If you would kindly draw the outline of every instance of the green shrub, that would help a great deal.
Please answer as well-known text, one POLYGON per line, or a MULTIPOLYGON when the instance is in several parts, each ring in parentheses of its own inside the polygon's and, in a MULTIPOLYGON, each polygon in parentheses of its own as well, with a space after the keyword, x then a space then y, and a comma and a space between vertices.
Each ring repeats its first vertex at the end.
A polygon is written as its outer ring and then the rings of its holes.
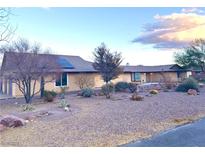
POLYGON ((22 106, 22 110, 25 111, 31 111, 35 109, 32 105, 28 104, 26 104, 22 106))
POLYGON ((60 99, 59 106, 61 108, 70 107, 69 103, 64 99, 60 99))
POLYGON ((128 86, 129 91, 132 93, 136 92, 137 88, 137 85, 134 83, 129 83, 128 86))
POLYGON ((115 91, 122 92, 129 88, 129 84, 126 82, 119 82, 115 84, 115 91))
POLYGON ((113 84, 111 82, 110 84, 106 84, 101 87, 101 92, 107 97, 105 98, 110 98, 110 93, 114 92, 115 90, 115 88, 113 84))
POLYGON ((44 100, 48 102, 52 102, 57 95, 57 93, 53 91, 44 91, 44 100))
POLYGON ((186 92, 190 89, 194 89, 198 91, 199 89, 199 85, 197 81, 193 78, 190 77, 190 78, 185 79, 176 89, 176 91, 181 92, 186 92))
POLYGON ((92 89, 90 88, 83 88, 81 91, 81 96, 86 97, 91 97, 94 93, 92 89))

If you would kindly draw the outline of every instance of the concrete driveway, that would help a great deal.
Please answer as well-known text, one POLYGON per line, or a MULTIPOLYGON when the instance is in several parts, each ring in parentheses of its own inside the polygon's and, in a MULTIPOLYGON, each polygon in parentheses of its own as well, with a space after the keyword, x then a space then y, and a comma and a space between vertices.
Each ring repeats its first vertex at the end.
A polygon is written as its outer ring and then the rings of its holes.
POLYGON ((122 146, 131 147, 205 147, 205 119, 203 119, 193 123, 178 127, 172 130, 167 131, 156 136, 150 139, 139 141, 138 141, 124 145, 122 146))
POLYGON ((0 100, 9 99, 14 97, 8 95, 2 94, 0 94, 0 100))

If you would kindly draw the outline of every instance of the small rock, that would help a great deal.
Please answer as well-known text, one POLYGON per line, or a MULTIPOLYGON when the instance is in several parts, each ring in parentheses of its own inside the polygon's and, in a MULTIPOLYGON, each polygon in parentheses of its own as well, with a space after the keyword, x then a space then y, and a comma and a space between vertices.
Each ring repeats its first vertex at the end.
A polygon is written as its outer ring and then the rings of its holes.
POLYGON ((136 93, 134 93, 131 97, 130 99, 134 101, 143 101, 144 99, 144 97, 139 95, 136 93))
POLYGON ((29 120, 25 120, 25 123, 29 123, 29 120))
POLYGON ((69 109, 70 108, 66 107, 65 106, 64 111, 68 111, 69 109))
POLYGON ((17 127, 24 126, 26 122, 25 121, 25 120, 15 116, 11 115, 7 116, 6 116, 1 119, 0 124, 4 125, 6 127, 17 127))
POLYGON ((187 93, 189 95, 195 95, 193 96, 197 95, 197 91, 194 89, 189 89, 187 93))
POLYGON ((42 111, 38 114, 41 115, 43 116, 44 115, 49 115, 49 112, 47 111, 42 111))

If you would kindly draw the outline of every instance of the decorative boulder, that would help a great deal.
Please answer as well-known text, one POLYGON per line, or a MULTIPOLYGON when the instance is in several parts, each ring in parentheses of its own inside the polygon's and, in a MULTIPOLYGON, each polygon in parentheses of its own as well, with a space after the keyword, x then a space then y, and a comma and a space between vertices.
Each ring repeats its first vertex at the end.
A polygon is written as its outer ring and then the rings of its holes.
POLYGON ((155 89, 152 89, 152 91, 151 89, 149 93, 155 95, 159 93, 159 91, 155 89))
POLYGON ((188 95, 195 95, 193 96, 197 95, 197 91, 194 89, 189 89, 187 92, 188 95))
POLYGON ((6 116, 1 119, 0 124, 4 125, 6 127, 17 127, 24 126, 26 124, 25 120, 15 116, 11 115, 7 116, 6 116))

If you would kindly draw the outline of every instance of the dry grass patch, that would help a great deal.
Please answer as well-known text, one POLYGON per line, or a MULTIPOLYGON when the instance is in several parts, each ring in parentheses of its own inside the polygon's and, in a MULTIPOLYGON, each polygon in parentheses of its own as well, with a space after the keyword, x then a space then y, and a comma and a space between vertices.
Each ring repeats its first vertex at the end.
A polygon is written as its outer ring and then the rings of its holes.
POLYGON ((186 118, 180 118, 178 119, 174 119, 173 122, 177 124, 185 124, 190 123, 194 121, 194 119, 186 118))

